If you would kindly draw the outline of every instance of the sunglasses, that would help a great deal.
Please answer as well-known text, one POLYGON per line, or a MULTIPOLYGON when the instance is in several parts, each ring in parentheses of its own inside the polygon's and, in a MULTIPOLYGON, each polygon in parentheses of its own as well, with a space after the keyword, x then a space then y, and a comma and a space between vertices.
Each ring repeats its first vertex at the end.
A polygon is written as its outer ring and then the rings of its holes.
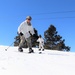
POLYGON ((32 19, 27 19, 30 20, 32 19))

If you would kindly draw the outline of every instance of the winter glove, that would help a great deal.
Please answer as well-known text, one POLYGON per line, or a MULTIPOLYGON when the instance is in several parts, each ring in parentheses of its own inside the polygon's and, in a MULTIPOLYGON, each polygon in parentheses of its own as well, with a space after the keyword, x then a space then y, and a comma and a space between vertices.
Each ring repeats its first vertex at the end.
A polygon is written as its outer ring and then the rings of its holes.
POLYGON ((24 35, 22 34, 24 33, 20 32, 20 36, 24 35))
POLYGON ((29 30, 29 34, 32 36, 31 32, 29 30))

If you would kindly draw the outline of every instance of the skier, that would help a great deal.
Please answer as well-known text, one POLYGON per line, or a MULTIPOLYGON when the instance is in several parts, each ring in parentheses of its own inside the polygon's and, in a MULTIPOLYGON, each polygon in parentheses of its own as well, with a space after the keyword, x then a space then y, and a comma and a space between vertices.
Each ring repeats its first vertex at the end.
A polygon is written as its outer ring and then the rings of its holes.
POLYGON ((30 21, 32 20, 31 16, 27 16, 25 21, 21 23, 19 27, 18 28, 18 33, 20 36, 21 41, 20 42, 19 46, 18 51, 23 52, 23 51, 22 47, 24 42, 25 42, 26 39, 27 43, 27 44, 29 48, 29 53, 33 53, 34 51, 32 48, 31 37, 34 33, 34 30, 32 26, 30 21))
POLYGON ((37 41, 38 43, 39 41, 39 50, 40 52, 38 53, 41 53, 41 48, 43 52, 44 50, 44 40, 40 34, 39 37, 37 41))

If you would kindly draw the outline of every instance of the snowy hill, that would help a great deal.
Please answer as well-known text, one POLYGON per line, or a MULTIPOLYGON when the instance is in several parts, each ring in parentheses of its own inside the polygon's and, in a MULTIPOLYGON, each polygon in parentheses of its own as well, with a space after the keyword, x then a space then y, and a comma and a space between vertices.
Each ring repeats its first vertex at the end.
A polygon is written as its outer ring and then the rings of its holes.
POLYGON ((45 50, 42 54, 38 54, 38 50, 37 48, 33 48, 35 51, 36 52, 32 54, 28 54, 28 49, 24 49, 24 51, 25 52, 21 53, 16 50, 19 48, 15 47, 11 47, 7 50, 9 51, 5 51, 5 48, 6 50, 7 46, 0 46, 0 75, 75 75, 75 53, 69 52, 63 52, 57 51, 45 50))

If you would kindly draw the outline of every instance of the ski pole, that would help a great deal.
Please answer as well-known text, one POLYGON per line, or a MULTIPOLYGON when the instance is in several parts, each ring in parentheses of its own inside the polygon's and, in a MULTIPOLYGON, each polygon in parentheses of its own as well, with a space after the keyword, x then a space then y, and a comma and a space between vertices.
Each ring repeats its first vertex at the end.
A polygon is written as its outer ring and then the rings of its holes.
POLYGON ((8 46, 5 50, 6 51, 9 49, 14 42, 8 46))

